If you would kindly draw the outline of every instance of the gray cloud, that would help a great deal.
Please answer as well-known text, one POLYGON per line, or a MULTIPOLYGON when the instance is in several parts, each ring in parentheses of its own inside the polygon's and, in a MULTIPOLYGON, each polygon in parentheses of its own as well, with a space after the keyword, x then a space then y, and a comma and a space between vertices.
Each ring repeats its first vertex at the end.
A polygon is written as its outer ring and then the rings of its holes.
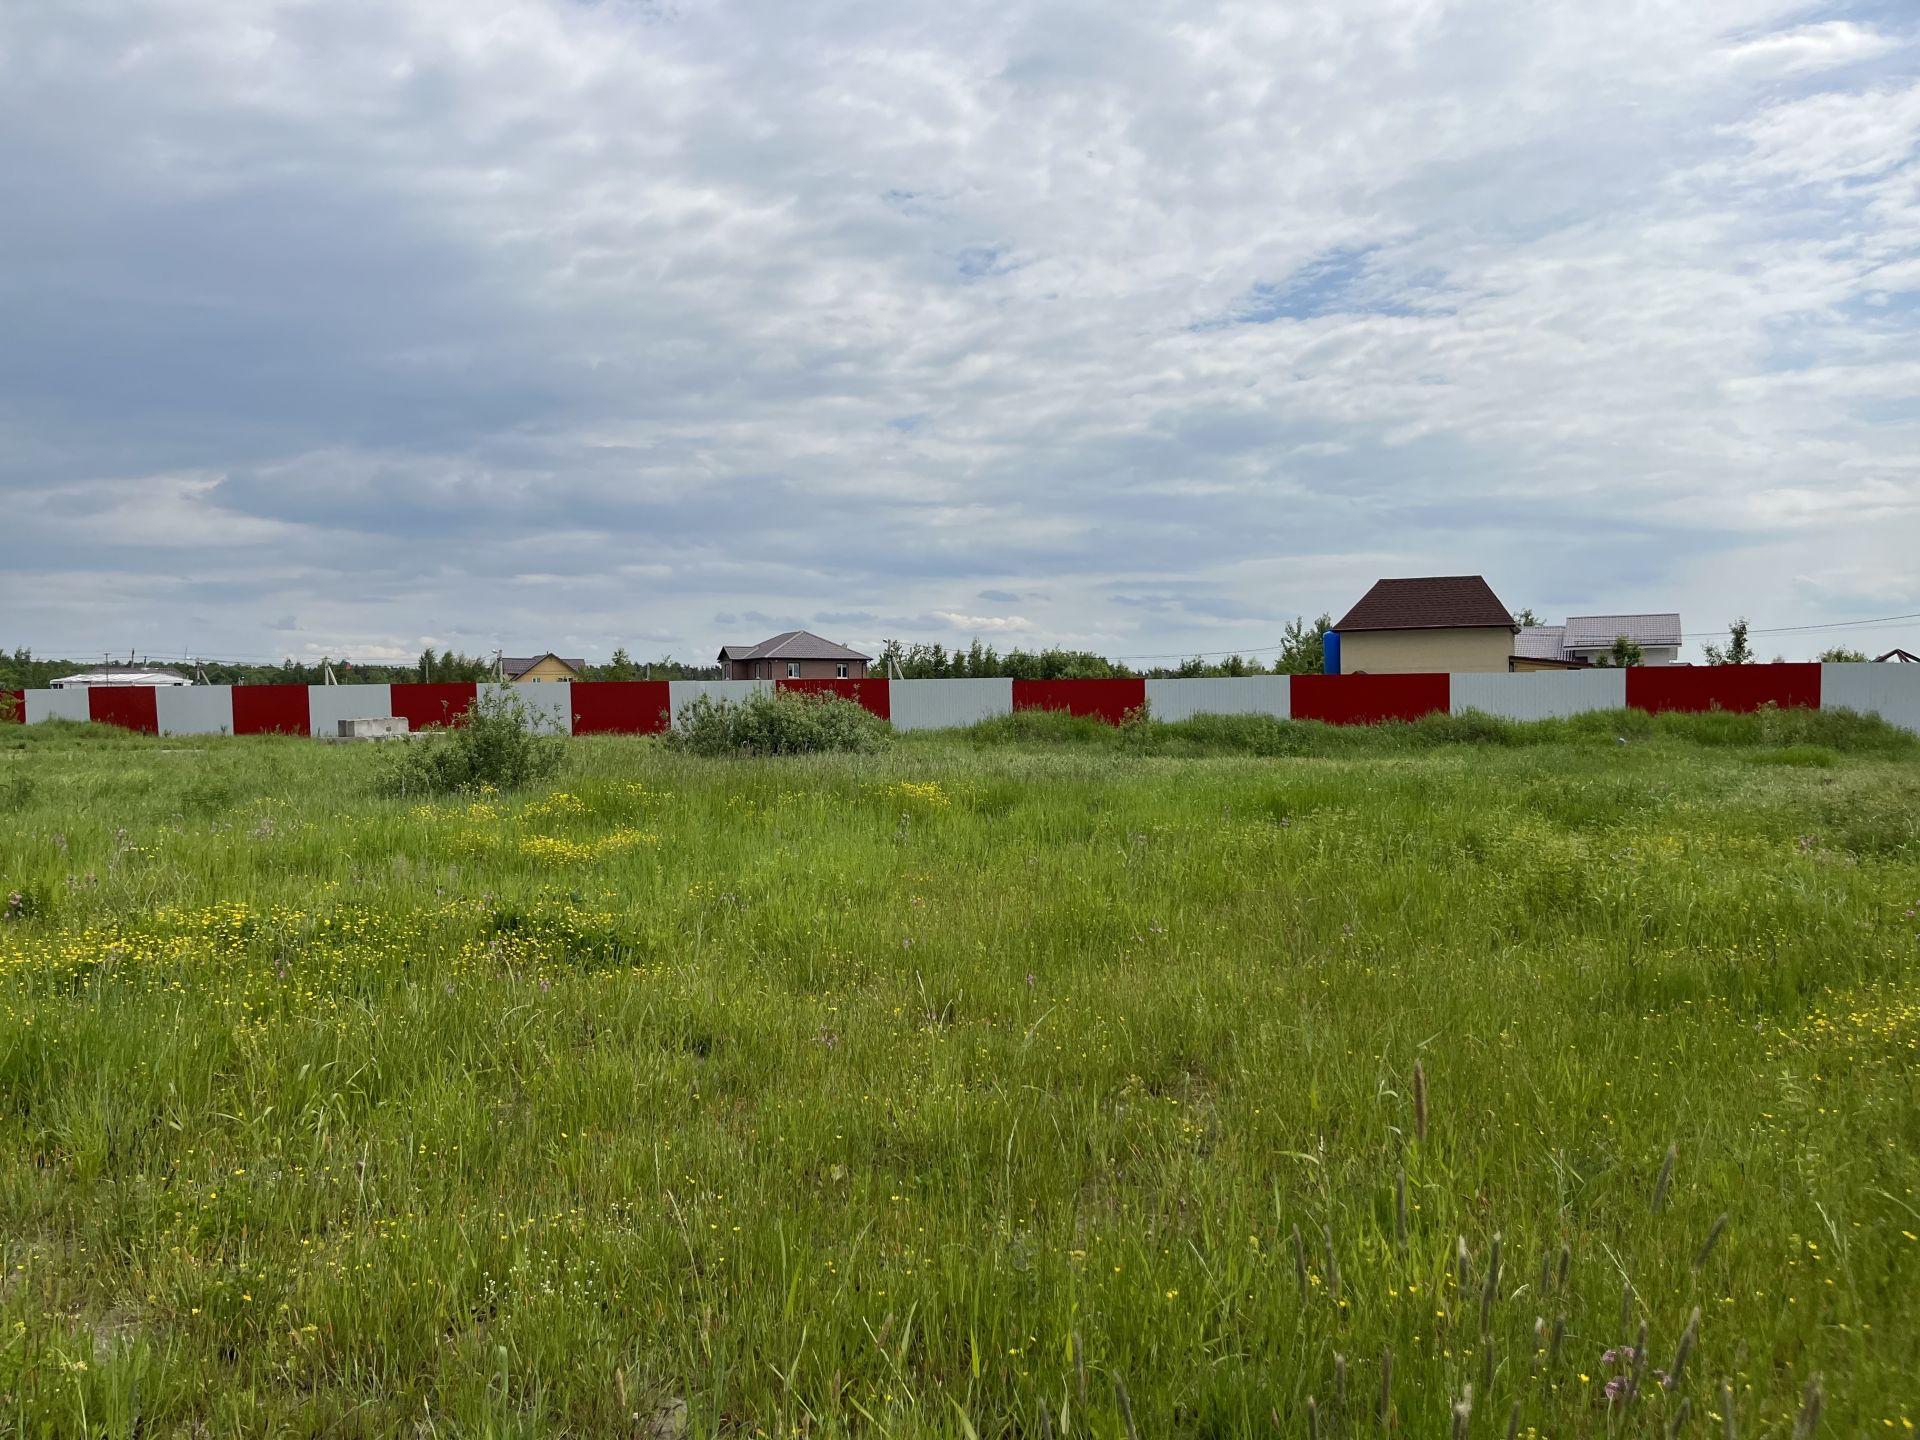
POLYGON ((0 499, 11 522, 0 641, 46 649, 413 652, 421 644, 697 653, 793 624, 831 625, 844 640, 1005 638, 1146 653, 1259 647, 1293 614, 1343 610, 1377 574, 1483 570, 1510 603, 1544 611, 1676 606, 1705 624, 1741 612, 1782 625, 1920 606, 1911 556, 1919 546, 1920 44, 1907 6, 1703 0, 1651 27, 1629 12, 1568 0, 1276 7, 1030 0, 1004 7, 571 4, 560 0, 346 0, 324 7, 222 0, 111 8, 26 0, 0 10, 0 188, 15 197, 0 251, 0 499))

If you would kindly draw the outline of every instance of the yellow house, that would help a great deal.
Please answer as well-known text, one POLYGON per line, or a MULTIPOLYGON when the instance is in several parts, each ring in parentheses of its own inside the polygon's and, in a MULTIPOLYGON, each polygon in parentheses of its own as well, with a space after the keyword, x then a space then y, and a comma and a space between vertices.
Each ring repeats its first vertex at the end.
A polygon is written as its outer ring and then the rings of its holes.
POLYGON ((505 679, 513 683, 539 683, 583 680, 586 662, 583 658, 564 659, 551 653, 535 657, 500 657, 500 667, 505 679))
POLYGON ((1507 672, 1519 627, 1483 578, 1475 575, 1381 579, 1333 629, 1337 632, 1340 674, 1486 673, 1507 672))

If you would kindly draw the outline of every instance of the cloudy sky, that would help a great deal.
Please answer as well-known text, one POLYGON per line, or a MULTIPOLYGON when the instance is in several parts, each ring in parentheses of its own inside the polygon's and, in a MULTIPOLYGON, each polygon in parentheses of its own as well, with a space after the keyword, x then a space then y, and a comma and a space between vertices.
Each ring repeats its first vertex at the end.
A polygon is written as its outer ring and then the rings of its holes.
MULTIPOLYGON (((1345 609, 1377 575, 1483 572, 1509 605, 1543 613, 1680 608, 1688 628, 1803 625, 1920 611, 1920 17, 1911 0, 946 0, 9 0, 0 9, 0 645, 237 657, 411 655, 421 647, 689 657, 797 625, 861 646, 885 638, 1084 646, 1122 657, 1270 647, 1288 617, 1345 609)), ((1920 649, 1920 624, 1762 641, 1797 658, 1835 640, 1920 649)))

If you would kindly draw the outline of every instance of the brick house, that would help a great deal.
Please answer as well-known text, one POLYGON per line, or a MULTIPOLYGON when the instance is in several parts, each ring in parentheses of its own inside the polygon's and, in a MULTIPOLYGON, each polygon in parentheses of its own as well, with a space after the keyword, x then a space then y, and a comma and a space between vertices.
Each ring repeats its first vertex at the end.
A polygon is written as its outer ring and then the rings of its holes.
POLYGON ((801 629, 782 633, 755 645, 724 645, 717 656, 725 679, 865 679, 870 657, 801 629))

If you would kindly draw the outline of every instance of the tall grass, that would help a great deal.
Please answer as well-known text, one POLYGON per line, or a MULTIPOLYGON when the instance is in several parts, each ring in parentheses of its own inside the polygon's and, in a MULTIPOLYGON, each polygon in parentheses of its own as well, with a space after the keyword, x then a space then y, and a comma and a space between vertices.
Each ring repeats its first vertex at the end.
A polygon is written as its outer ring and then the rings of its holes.
POLYGON ((643 741, 573 741, 561 777, 521 793, 386 799, 367 751, 292 740, 37 739, 0 751, 0 782, 23 776, 0 835, 0 1426, 23 1434, 874 1435, 1606 1434, 1903 1432, 1920 1345, 1920 984, 1920 771, 1908 745, 1868 729, 1783 733, 1766 717, 1612 717, 1499 740, 1451 721, 1349 733, 1272 722, 1302 750, 1234 751, 1269 725, 1199 720, 1134 737, 1023 717, 958 738, 910 737, 884 754, 711 762, 643 741), (1753 764, 1796 745, 1831 752, 1827 766, 1753 764))

